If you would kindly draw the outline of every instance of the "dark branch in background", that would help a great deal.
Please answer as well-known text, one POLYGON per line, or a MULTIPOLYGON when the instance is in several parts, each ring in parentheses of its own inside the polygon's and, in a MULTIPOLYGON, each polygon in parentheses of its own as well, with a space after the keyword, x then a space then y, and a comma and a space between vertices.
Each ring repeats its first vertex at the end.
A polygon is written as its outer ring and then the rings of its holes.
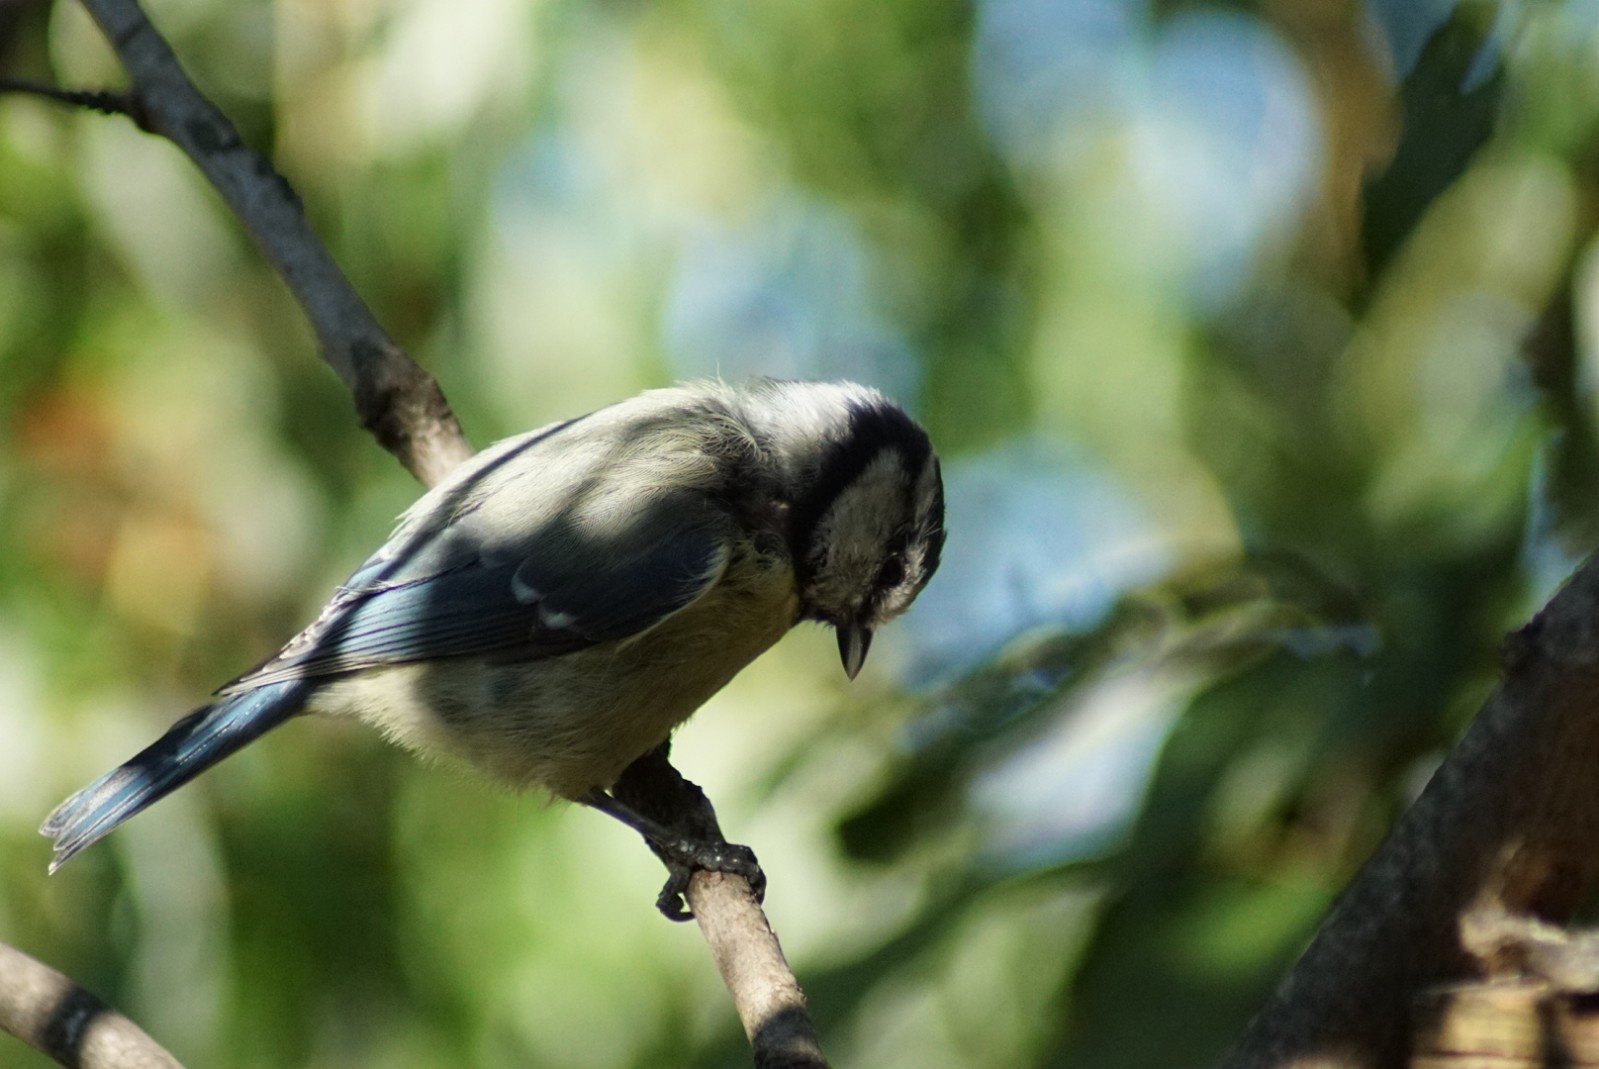
POLYGON ((0 943, 0 1027, 70 1069, 183 1069, 182 1065, 128 1019, 60 973, 13 948, 0 943))
POLYGON ((1593 783, 1599 764, 1599 563, 1589 559, 1534 619, 1506 641, 1504 679, 1424 791, 1332 909, 1310 946, 1223 1064, 1226 1069, 1400 1069, 1409 1057, 1415 999, 1428 987, 1483 975, 1482 957, 1466 944, 1473 917, 1500 914, 1559 924, 1568 923, 1599 873, 1599 794, 1593 783))
MULTIPOLYGON (((121 92, 71 91, 12 80, 0 82, 0 91, 29 93, 67 104, 127 115, 143 130, 170 139, 194 161, 257 243, 269 263, 286 282, 316 332, 324 358, 351 390, 362 424, 425 485, 435 485, 472 452, 437 383, 389 338, 307 223, 297 195, 266 159, 246 146, 234 126, 189 80, 173 53, 134 0, 82 0, 130 74, 131 88, 121 92)), ((689 902, 753 1046, 758 1069, 826 1069, 800 989, 757 902, 742 879, 697 872, 688 889, 689 902)), ((0 945, 0 1026, 55 1057, 27 1022, 23 963, 45 968, 0 945)), ((63 1063, 93 1069, 169 1069, 178 1063, 131 1053, 121 1059, 63 1063)), ((95 1006, 96 1022, 125 1021, 61 977, 59 1004, 95 1006)), ((660 820, 687 828, 715 815, 701 794, 698 806, 660 814, 660 820)))

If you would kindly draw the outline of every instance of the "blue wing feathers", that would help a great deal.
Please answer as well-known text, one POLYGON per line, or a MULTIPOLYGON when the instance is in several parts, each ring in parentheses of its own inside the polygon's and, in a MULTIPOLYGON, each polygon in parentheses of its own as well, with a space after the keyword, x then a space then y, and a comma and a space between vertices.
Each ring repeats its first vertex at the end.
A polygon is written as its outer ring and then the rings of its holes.
POLYGON ((452 567, 420 576, 402 559, 368 563, 343 587, 320 619, 270 660, 221 689, 225 695, 284 680, 339 675, 375 666, 470 655, 539 659, 645 631, 693 601, 717 579, 725 563, 725 549, 709 526, 681 524, 652 538, 627 537, 603 556, 590 540, 582 553, 568 550, 574 540, 568 532, 552 531, 535 540, 536 551, 517 560, 455 553, 452 567))
MULTIPOLYGON (((272 683, 300 678, 329 677, 379 665, 534 647, 536 634, 536 612, 513 595, 511 568, 473 565, 439 575, 395 585, 372 586, 364 589, 345 587, 321 619, 267 662, 221 689, 220 693, 229 694, 272 683)), ((550 643, 547 653, 556 653, 584 643, 550 643)))
POLYGON ((205 706, 178 721, 167 733, 133 758, 68 798, 50 814, 39 831, 56 842, 51 871, 140 811, 300 710, 307 688, 304 683, 292 682, 260 687, 205 706))
POLYGON ((514 573, 517 587, 536 592, 545 611, 571 620, 565 629, 593 642, 619 639, 646 630, 690 603, 716 581, 725 565, 725 548, 705 528, 680 525, 634 552, 608 562, 605 568, 577 573, 542 555, 526 559, 514 573))

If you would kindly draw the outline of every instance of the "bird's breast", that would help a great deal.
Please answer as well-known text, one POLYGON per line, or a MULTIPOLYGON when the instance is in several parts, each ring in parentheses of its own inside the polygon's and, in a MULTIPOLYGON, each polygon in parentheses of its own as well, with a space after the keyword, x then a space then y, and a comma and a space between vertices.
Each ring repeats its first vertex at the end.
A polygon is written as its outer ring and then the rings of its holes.
POLYGON ((452 755, 518 789, 539 785, 562 797, 575 798, 596 787, 609 787, 629 763, 655 747, 744 667, 780 639, 796 622, 800 606, 787 563, 753 557, 732 562, 721 580, 694 603, 640 635, 549 658, 516 662, 491 662, 468 656, 369 671, 328 685, 311 706, 316 711, 355 716, 379 726, 392 738, 421 753, 452 755))

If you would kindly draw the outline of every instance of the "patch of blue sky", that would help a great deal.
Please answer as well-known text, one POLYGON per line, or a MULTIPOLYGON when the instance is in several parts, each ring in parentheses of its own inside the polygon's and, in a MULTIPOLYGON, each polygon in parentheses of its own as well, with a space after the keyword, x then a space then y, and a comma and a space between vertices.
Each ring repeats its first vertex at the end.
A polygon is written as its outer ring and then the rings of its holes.
POLYGON ((1012 162, 1046 162, 1055 151, 1055 140, 1095 115, 1123 113, 1136 96, 1136 74, 1129 62, 1149 18, 1144 4, 1128 0, 979 0, 973 46, 973 84, 980 117, 992 141, 1012 162))
POLYGON ((1315 192, 1322 164, 1322 130, 1312 91, 1297 61, 1273 32, 1245 14, 1206 12, 1181 15, 1164 24, 1150 51, 1148 89, 1134 123, 1136 132, 1130 166, 1179 239, 1191 292, 1203 308, 1222 304, 1247 281, 1266 242, 1293 225, 1315 192))
POLYGON ((981 827, 982 859, 1005 870, 1023 870, 1101 855, 1114 850, 1124 839, 1140 811, 1159 753, 1199 681, 1180 673, 1153 668, 1112 676, 1060 703, 1038 736, 990 765, 968 786, 969 801, 981 827))
POLYGON ((1031 181, 1034 196, 1054 200, 1071 195, 1052 179, 1085 180, 1076 168, 1092 153, 1094 179, 1137 190, 1137 212, 1170 239, 1155 244, 1201 309, 1223 303, 1246 281, 1270 239, 1292 225, 1315 195, 1323 159, 1321 120, 1312 88, 1292 51, 1270 28, 1242 11, 1196 9, 1156 22, 1137 0, 981 0, 972 57, 974 89, 986 132, 1005 158, 1031 181), (1106 151, 1106 145, 1130 145, 1129 151, 1106 151))
POLYGON ((944 467, 949 541, 938 573, 888 641, 906 646, 903 676, 912 686, 924 686, 979 665, 1015 636, 1038 625, 1081 630, 1099 623, 1123 595, 1164 575, 1175 563, 1175 554, 1163 534, 1121 482, 1080 453, 1050 439, 1028 436, 982 454, 947 458, 944 467))
POLYGON ((660 333, 673 374, 683 378, 718 376, 734 382, 753 375, 814 379, 846 378, 872 385, 906 404, 914 405, 920 386, 920 364, 910 343, 879 309, 876 279, 882 267, 845 212, 810 197, 784 190, 744 225, 708 224, 681 245, 663 303, 660 333))

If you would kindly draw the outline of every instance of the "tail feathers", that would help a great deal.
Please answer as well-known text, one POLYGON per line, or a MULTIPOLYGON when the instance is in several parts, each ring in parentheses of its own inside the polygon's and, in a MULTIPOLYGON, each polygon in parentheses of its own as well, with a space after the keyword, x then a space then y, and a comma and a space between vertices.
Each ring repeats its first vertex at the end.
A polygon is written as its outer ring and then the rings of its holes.
POLYGON ((54 840, 54 857, 48 869, 52 874, 69 859, 148 806, 298 712, 304 702, 306 683, 296 680, 257 688, 200 708, 178 721, 166 734, 130 760, 69 797, 49 815, 39 831, 54 840))

